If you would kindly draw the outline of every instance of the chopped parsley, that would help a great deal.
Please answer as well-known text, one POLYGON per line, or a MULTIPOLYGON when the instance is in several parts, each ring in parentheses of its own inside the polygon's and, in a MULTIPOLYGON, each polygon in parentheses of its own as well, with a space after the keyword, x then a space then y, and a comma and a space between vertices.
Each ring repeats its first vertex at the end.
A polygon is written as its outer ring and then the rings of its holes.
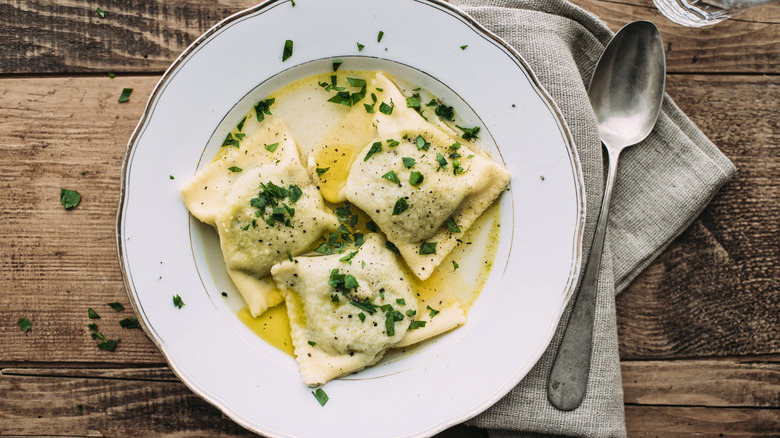
POLYGON ((414 186, 418 186, 423 182, 424 178, 423 174, 417 171, 412 171, 410 175, 409 182, 410 184, 414 186))
POLYGON ((25 317, 26 318, 21 318, 18 322, 18 324, 21 330, 26 333, 31 330, 31 323, 29 319, 25 317))
POLYGON ((472 128, 462 127, 458 125, 455 126, 464 132, 461 136, 464 140, 472 140, 477 139, 479 138, 477 134, 479 133, 481 127, 477 126, 472 128))
POLYGON ((278 142, 270 144, 264 146, 264 148, 268 151, 272 153, 278 148, 279 144, 278 142))
POLYGON ((404 166, 408 169, 412 167, 416 164, 416 160, 414 158, 408 157, 402 157, 402 159, 404 166))
POLYGON ((350 300, 349 303, 354 306, 369 314, 373 315, 376 311, 377 306, 370 302, 368 298, 366 298, 362 301, 356 301, 350 300))
POLYGON ((443 104, 439 104, 434 111, 437 116, 441 119, 447 121, 454 122, 454 110, 452 106, 448 106, 443 104))
POLYGON ((444 156, 440 153, 438 153, 436 159, 436 160, 439 164, 439 168, 437 168, 437 171, 441 169, 446 169, 447 163, 447 162, 444 156))
POLYGON ((396 303, 402 306, 405 306, 406 304, 405 299, 401 298, 397 298, 399 299, 396 299, 396 303))
POLYGON ((417 147, 418 151, 419 150, 429 151, 430 143, 426 141, 422 135, 418 135, 415 139, 415 143, 417 147))
POLYGON ((238 173, 243 171, 243 169, 239 167, 235 166, 232 166, 227 169, 231 171, 231 172, 238 173))
POLYGON ((99 7, 98 8, 97 6, 96 11, 101 18, 104 18, 105 16, 105 11, 99 7))
POLYGON ((391 170, 383 175, 382 174, 382 178, 389 180, 395 183, 400 185, 400 180, 394 171, 391 170))
POLYGON ((445 222, 446 225, 448 230, 449 231, 453 233, 460 233, 461 231, 452 217, 449 217, 445 222))
POLYGON ((421 106, 420 98, 419 94, 416 93, 410 97, 406 99, 406 102, 407 108, 414 108, 419 109, 421 106))
POLYGON ((368 152, 364 158, 364 161, 366 161, 373 155, 381 151, 382 151, 382 146, 381 142, 374 142, 370 148, 368 152))
POLYGON ((272 115, 270 108, 275 102, 275 98, 269 98, 258 102, 254 107, 256 114, 256 118, 258 122, 262 122, 265 115, 272 115))
POLYGON ((226 146, 232 146, 237 148, 241 145, 238 139, 234 138, 232 133, 228 133, 226 137, 221 146, 223 147, 226 146))
POLYGON ((378 33, 377 40, 378 43, 381 42, 382 38, 383 38, 384 32, 380 30, 378 33))
POLYGON ((436 254, 436 249, 437 243, 435 242, 426 242, 421 245, 419 252, 420 255, 436 254))
POLYGON ((388 142, 388 147, 395 147, 399 145, 400 144, 397 140, 391 139, 386 140, 387 144, 388 142))
POLYGON ((325 168, 318 168, 320 167, 316 168, 316 173, 318 177, 322 177, 323 174, 327 172, 330 168, 331 167, 325 168))
POLYGON ((380 112, 387 115, 391 115, 393 111, 394 107, 394 105, 392 101, 392 99, 390 104, 384 103, 386 102, 381 102, 379 109, 380 112))
POLYGON ((100 319, 100 317, 92 308, 88 308, 88 315, 90 319, 100 319))
POLYGON ((67 210, 71 209, 75 207, 80 203, 81 197, 80 193, 78 191, 61 188, 60 199, 62 206, 67 210))
POLYGON ((293 262, 293 258, 290 251, 288 250, 286 250, 286 254, 289 261, 292 262, 293 262))
POLYGON ((239 132, 242 131, 244 125, 246 120, 246 117, 245 117, 237 124, 236 128, 239 132))
POLYGON ((357 44, 358 51, 362 51, 365 46, 362 44, 358 42, 359 43, 355 43, 357 44))
POLYGON ((462 49, 460 50, 465 50, 468 46, 469 45, 463 45, 459 47, 462 49))
POLYGON ((425 327, 426 323, 426 321, 411 321, 409 327, 410 330, 419 329, 417 328, 425 327))
POLYGON ((409 208, 407 202, 404 198, 399 198, 396 202, 394 206, 392 214, 393 216, 401 214, 409 208))
POLYGON ((385 323, 386 332, 387 336, 395 336, 395 322, 403 320, 404 316, 400 311, 394 310, 391 306, 387 305, 382 308, 387 309, 385 315, 386 316, 385 323))
POLYGON ((293 41, 291 40, 286 40, 284 44, 282 59, 283 62, 290 58, 292 56, 293 52, 293 41))
POLYGON ((333 61, 332 68, 333 72, 336 72, 342 64, 344 62, 340 60, 333 61))
POLYGON ((457 262, 453 260, 452 262, 453 266, 453 271, 457 270, 459 267, 458 263, 457 262))
POLYGON ((432 308, 430 305, 427 305, 426 309, 430 311, 429 316, 432 318, 436 316, 440 311, 432 308))
POLYGON ((366 227, 369 231, 374 232, 376 232, 378 229, 377 225, 372 221, 370 221, 366 223, 366 227))
POLYGON ((181 309, 185 304, 179 294, 173 296, 173 304, 179 309, 181 309))
POLYGON ((140 325, 137 319, 138 318, 130 317, 132 318, 127 318, 119 321, 119 323, 122 328, 131 329, 140 329, 140 325))
POLYGON ((316 342, 314 341, 308 340, 308 344, 311 346, 315 346, 316 344, 316 342))
POLYGON ((120 341, 119 337, 118 339, 114 340, 107 340, 98 344, 97 343, 98 348, 111 352, 114 351, 120 341))
POLYGON ((118 102, 121 103, 128 102, 130 96, 134 89, 130 88, 123 88, 122 92, 119 98, 118 97, 118 102))
POLYGON ((364 322, 366 318, 366 316, 363 312, 359 312, 361 313, 358 313, 358 316, 362 323, 363 322, 364 322))
POLYGON ((295 210, 282 201, 286 198, 294 205, 303 194, 302 190, 296 185, 291 185, 287 188, 282 187, 271 182, 266 183, 260 183, 261 188, 257 197, 250 199, 250 205, 257 209, 255 213, 257 217, 261 217, 268 225, 274 226, 278 221, 288 227, 293 227, 290 220, 295 214, 295 210))
POLYGON ((327 100, 328 102, 345 105, 350 107, 365 98, 367 85, 365 80, 357 78, 352 78, 348 77, 347 81, 351 88, 360 88, 360 90, 356 92, 351 92, 342 87, 337 86, 337 78, 335 75, 331 75, 331 83, 320 82, 319 85, 323 87, 326 91, 337 90, 336 94, 327 100))
POLYGON ((400 251, 397 246, 393 243, 389 241, 386 241, 385 247, 393 252, 397 254, 400 254, 400 251))
POLYGON ((328 395, 325 392, 322 388, 318 388, 314 391, 312 391, 312 393, 321 406, 325 405, 329 399, 328 395))
POLYGON ((108 77, 112 79, 114 79, 116 76, 116 74, 112 72, 108 72, 108 77))
POLYGON ((114 310, 118 312, 122 311, 124 310, 124 306, 120 303, 116 302, 108 303, 108 305, 114 310))
POLYGON ((339 261, 348 262, 350 262, 352 258, 354 258, 356 254, 357 255, 358 251, 354 251, 340 258, 339 261))

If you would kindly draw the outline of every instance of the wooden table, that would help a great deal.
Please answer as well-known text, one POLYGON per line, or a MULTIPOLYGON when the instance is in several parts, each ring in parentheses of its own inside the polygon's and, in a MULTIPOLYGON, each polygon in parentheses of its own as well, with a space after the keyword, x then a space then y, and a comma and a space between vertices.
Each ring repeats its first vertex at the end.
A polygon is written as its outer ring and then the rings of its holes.
MULTIPOLYGON (((255 3, 251 0, 149 0, 140 2, 52 0, 13 0, 0 3, 0 436, 147 436, 152 435, 251 436, 189 390, 171 374, 161 354, 140 330, 119 329, 118 321, 132 315, 131 308, 116 313, 104 303, 119 302, 129 305, 118 263, 115 236, 121 165, 129 139, 152 89, 170 62, 194 39, 219 20, 255 3), (101 313, 100 326, 111 337, 121 336, 121 346, 114 352, 99 351, 87 327, 89 306, 101 313), (78 190, 85 197, 77 208, 67 212, 59 202, 60 186, 78 190), (124 87, 135 89, 128 103, 116 102, 124 87), (23 333, 17 322, 25 316, 33 323, 30 333, 23 333), (105 10, 104 19, 95 11, 98 6, 105 10)), ((667 49, 669 94, 738 167, 737 176, 722 189, 701 216, 616 300, 627 426, 630 436, 777 436, 780 432, 780 69, 780 4, 763 7, 709 29, 687 29, 670 23, 657 13, 650 0, 576 0, 577 4, 603 18, 614 31, 631 20, 650 19, 660 27, 667 49)), ((482 436, 482 431, 458 427, 442 434, 448 436, 482 436)))

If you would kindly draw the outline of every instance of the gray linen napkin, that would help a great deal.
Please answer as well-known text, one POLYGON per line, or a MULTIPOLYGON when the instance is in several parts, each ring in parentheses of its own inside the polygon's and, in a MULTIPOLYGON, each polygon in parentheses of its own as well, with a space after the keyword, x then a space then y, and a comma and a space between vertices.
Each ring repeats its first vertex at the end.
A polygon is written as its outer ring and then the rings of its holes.
MULTIPOLYGON (((695 219, 721 186, 735 173, 735 167, 666 96, 656 129, 641 146, 628 149, 621 156, 618 177, 612 201, 605 253, 599 279, 592 362, 586 397, 579 409, 569 412, 557 411, 546 399, 546 385, 551 365, 574 300, 570 301, 550 346, 537 364, 517 387, 490 409, 469 421, 470 425, 487 428, 492 437, 559 435, 595 437, 618 437, 626 435, 617 339, 614 295, 623 289, 676 237, 695 219)), ((487 28, 515 47, 526 60, 562 111, 574 138, 582 164, 586 187, 587 219, 584 250, 588 254, 603 192, 603 170, 602 151, 594 114, 589 104, 586 88, 599 57, 613 33, 594 16, 563 0, 451 0, 452 4, 462 9, 487 28)))

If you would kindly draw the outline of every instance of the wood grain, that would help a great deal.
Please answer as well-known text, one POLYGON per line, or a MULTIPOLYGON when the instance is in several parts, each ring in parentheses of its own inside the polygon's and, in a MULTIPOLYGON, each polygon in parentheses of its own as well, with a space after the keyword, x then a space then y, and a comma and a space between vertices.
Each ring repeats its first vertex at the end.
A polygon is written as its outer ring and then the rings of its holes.
MULTIPOLYGON (((141 2, 114 0, 100 2, 67 0, 17 0, 0 4, 0 74, 99 72, 162 72, 192 41, 219 21, 234 13, 258 3, 252 0, 152 0, 141 2), (98 5, 106 12, 102 19, 95 10, 98 5)), ((668 72, 708 72, 731 73, 742 72, 777 74, 780 64, 780 5, 767 5, 711 28, 691 29, 668 22, 654 7, 651 0, 615 1, 576 0, 574 3, 597 15, 614 30, 633 20, 650 19, 659 26, 667 48, 668 72)), ((300 1, 300 8, 305 7, 305 1, 300 1)))
MULTIPOLYGON (((76 436, 139 436, 153 432, 158 435, 237 436, 251 436, 213 407, 195 395, 174 377, 167 367, 133 368, 29 368, 14 367, 0 369, 0 414, 0 436, 15 435, 56 435, 65 430, 76 436)), ((734 359, 680 361, 622 362, 628 429, 631 436, 684 436, 695 429, 704 436, 721 433, 725 436, 770 436, 780 428, 780 413, 777 393, 780 358, 771 356, 760 363, 734 359), (719 381, 708 381, 704 375, 714 377, 719 381), (730 390, 738 394, 726 395, 730 390), (721 384, 721 390, 712 388, 721 384)), ((485 436, 484 431, 458 426, 440 434, 438 438, 485 436)))
POLYGON ((617 298, 620 351, 623 359, 659 357, 674 358, 719 355, 738 355, 780 352, 780 222, 776 219, 780 214, 780 156, 777 146, 780 142, 780 120, 773 116, 780 101, 780 77, 743 77, 684 75, 669 77, 668 90, 681 108, 737 166, 737 176, 721 189, 699 218, 646 270, 617 298), (751 90, 762 90, 755 94, 751 90))

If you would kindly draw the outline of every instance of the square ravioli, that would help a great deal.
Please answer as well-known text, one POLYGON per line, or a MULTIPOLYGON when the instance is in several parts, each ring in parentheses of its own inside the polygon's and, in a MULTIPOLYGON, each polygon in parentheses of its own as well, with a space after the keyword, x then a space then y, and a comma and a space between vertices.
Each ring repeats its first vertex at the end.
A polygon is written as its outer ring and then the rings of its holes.
POLYGON ((417 316, 417 301, 398 261, 393 252, 386 248, 384 238, 373 232, 367 236, 362 246, 340 254, 298 257, 291 261, 283 261, 272 268, 273 279, 284 293, 290 321, 292 340, 303 381, 310 386, 315 386, 336 378, 362 369, 379 361, 386 350, 402 340, 417 316))
MULTIPOLYGON (((483 154, 473 151, 424 118, 415 109, 396 104, 391 111, 377 112, 372 122, 376 129, 376 138, 363 149, 352 166, 346 184, 346 198, 369 215, 392 243, 396 245, 405 261, 414 274, 422 280, 427 279, 446 256, 458 243, 465 232, 505 189, 510 179, 510 174, 505 168, 483 154)), ((405 98, 394 84, 384 75, 377 74, 372 83, 373 87, 383 89, 383 98, 390 102, 404 102, 405 98)))
POLYGON ((218 233, 222 251, 229 275, 244 298, 253 316, 257 316, 268 308, 282 302, 282 296, 267 277, 273 264, 306 251, 320 236, 324 230, 334 227, 337 221, 334 215, 325 209, 321 196, 300 161, 297 149, 282 120, 267 117, 264 123, 247 130, 247 134, 240 141, 224 146, 214 161, 199 171, 181 190, 184 203, 196 218, 215 227, 218 233))

